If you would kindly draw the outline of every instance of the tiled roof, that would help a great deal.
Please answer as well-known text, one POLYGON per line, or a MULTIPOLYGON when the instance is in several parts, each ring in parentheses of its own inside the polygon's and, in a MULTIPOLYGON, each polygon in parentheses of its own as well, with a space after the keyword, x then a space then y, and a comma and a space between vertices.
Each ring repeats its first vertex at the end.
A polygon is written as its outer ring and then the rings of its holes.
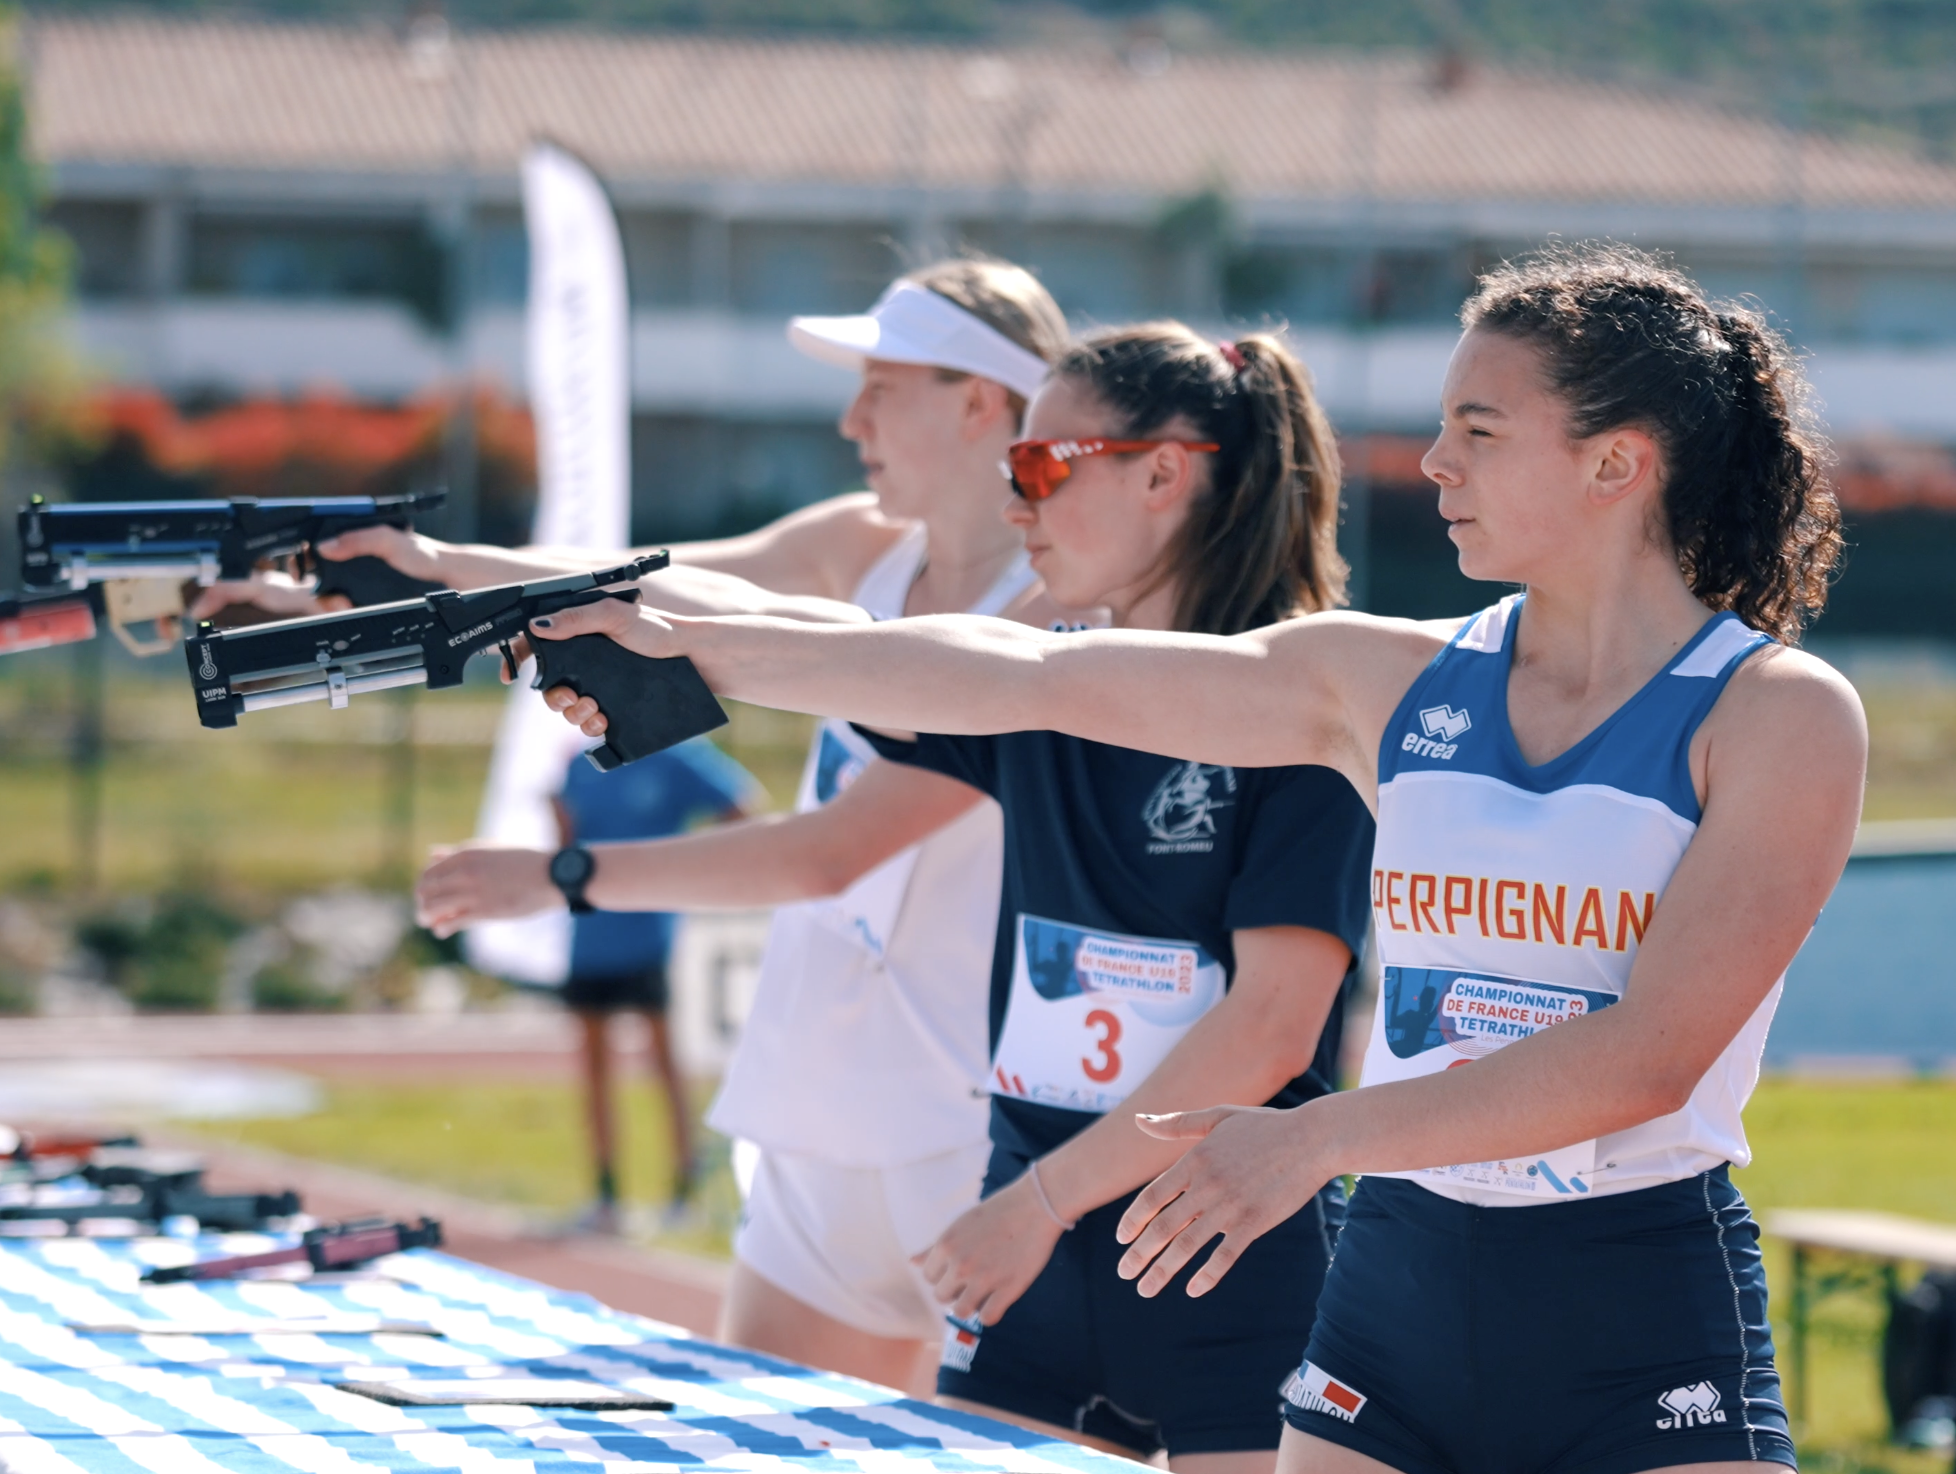
POLYGON ((1956 172, 1900 150, 1806 136, 1684 97, 1552 75, 1475 68, 1448 88, 1420 58, 1329 53, 1180 55, 1159 75, 1144 75, 1109 52, 979 51, 940 45, 763 40, 551 30, 472 33, 430 58, 384 28, 119 18, 35 20, 29 31, 31 129, 37 154, 46 160, 425 172, 453 164, 463 118, 473 116, 471 154, 483 169, 512 170, 526 138, 544 132, 580 151, 614 179, 788 181, 1174 196, 1218 183, 1240 198, 1339 198, 1361 193, 1366 172, 1383 200, 1619 201, 1646 204, 1763 206, 1785 201, 1794 188, 1812 209, 1956 207, 1956 172))

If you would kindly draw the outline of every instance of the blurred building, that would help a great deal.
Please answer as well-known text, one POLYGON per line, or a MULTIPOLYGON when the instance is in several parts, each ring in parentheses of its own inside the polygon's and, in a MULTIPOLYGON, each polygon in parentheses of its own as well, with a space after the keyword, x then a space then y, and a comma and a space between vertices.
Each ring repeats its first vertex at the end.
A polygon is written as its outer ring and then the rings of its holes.
MULTIPOLYGON (((465 372, 520 386, 525 252, 515 170, 526 139, 547 134, 587 156, 611 184, 623 220, 634 294, 636 528, 646 538, 731 526, 848 485, 854 456, 831 428, 852 381, 786 347, 786 314, 860 310, 901 266, 965 245, 1026 261, 1081 323, 1174 314, 1204 325, 1287 323, 1311 364, 1375 503, 1356 527, 1413 555, 1379 571, 1373 603, 1403 606, 1451 563, 1428 503, 1389 492, 1417 476, 1412 438, 1432 423, 1455 312, 1477 268, 1548 237, 1613 237, 1670 249, 1714 291, 1757 295, 1807 350, 1828 418, 1885 517, 1955 506, 1956 298, 1956 170, 1883 146, 1816 137, 1685 96, 1407 57, 1170 53, 1153 41, 1125 50, 980 52, 945 46, 552 31, 457 34, 433 18, 405 30, 120 18, 34 20, 26 29, 33 147, 50 168, 54 215, 80 248, 79 336, 118 375, 189 401, 330 383, 363 397, 395 401, 465 372)), ((1912 531, 1895 556, 1926 556, 1912 531)))

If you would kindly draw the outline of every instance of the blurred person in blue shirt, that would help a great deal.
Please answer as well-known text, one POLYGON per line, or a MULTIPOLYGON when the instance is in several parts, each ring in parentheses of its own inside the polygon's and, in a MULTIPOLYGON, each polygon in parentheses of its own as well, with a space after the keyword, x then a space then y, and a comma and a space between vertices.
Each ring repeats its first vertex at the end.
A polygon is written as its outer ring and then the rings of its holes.
MULTIPOLYGON (((587 1115, 598 1199, 582 1224, 599 1232, 618 1230, 615 1110, 607 1029, 614 1014, 636 1010, 647 1016, 652 1070, 666 1101, 675 1169, 671 1195, 675 1206, 684 1204, 693 1190, 696 1168, 690 1110, 672 1052, 667 1014, 669 995, 667 968, 678 918, 669 913, 592 911, 573 915, 569 970, 562 998, 579 1019, 587 1115)), ((664 837, 680 833, 702 820, 728 821, 761 808, 766 796, 754 776, 702 737, 604 773, 586 762, 572 762, 555 805, 563 846, 664 837)))

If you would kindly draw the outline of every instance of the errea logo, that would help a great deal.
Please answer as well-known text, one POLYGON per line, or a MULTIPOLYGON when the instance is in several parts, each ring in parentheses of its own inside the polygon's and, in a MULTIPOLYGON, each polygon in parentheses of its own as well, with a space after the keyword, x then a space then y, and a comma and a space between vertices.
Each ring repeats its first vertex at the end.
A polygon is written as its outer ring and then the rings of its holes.
POLYGON ((1708 1382, 1701 1382, 1690 1386, 1675 1388, 1659 1396, 1657 1400, 1668 1415, 1655 1421, 1659 1430, 1670 1430, 1708 1426, 1726 1421, 1726 1414, 1721 1407, 1722 1398, 1718 1390, 1708 1382))
POLYGON ((1408 732, 1402 742, 1402 750, 1421 756, 1449 761, 1458 751, 1458 738, 1471 728, 1471 719, 1466 709, 1455 710, 1449 705, 1443 704, 1421 710, 1419 715, 1424 734, 1408 732))

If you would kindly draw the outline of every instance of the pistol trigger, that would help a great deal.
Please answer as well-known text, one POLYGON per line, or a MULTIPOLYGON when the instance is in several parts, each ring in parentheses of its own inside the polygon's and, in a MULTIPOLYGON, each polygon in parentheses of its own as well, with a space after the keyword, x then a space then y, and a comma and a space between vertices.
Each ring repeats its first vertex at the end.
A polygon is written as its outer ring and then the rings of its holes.
POLYGON ((499 642, 498 648, 505 664, 506 679, 513 684, 518 674, 518 663, 515 658, 510 643, 506 640, 499 642))

